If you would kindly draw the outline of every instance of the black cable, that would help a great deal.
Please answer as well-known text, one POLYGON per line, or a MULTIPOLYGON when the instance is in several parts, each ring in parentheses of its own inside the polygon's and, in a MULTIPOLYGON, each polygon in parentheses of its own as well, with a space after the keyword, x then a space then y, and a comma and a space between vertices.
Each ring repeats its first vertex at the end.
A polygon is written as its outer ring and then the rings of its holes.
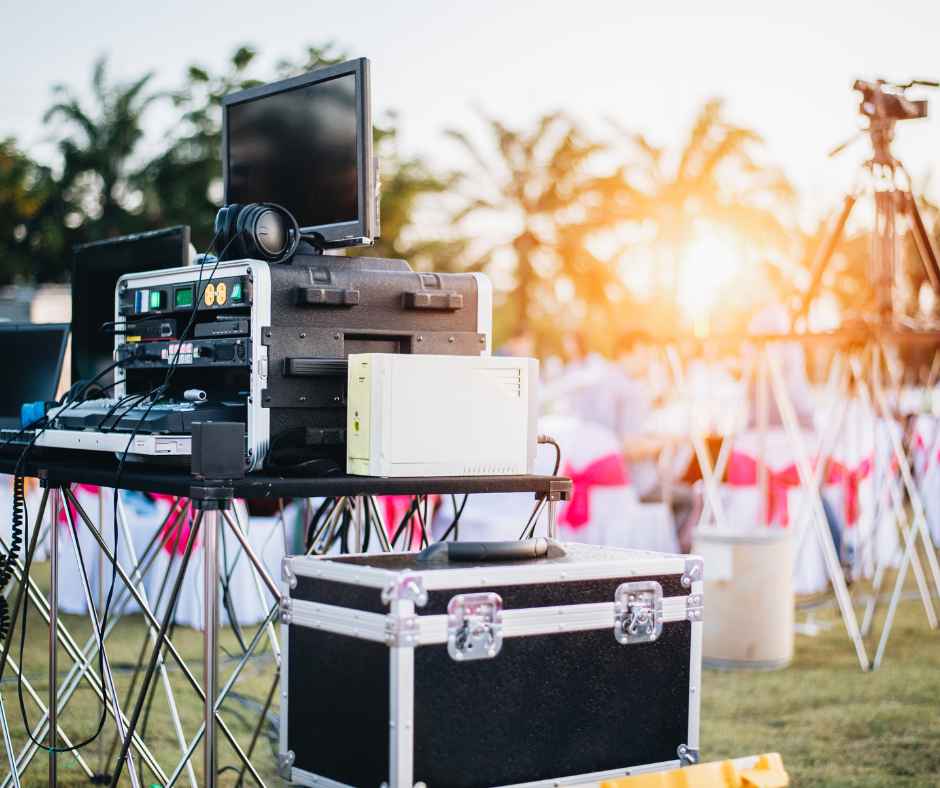
POLYGON ((391 540, 391 545, 393 549, 397 549, 397 543, 406 525, 409 524, 417 506, 417 498, 414 498, 405 514, 402 518, 391 540))
MULTIPOLYGON (((118 504, 121 478, 129 451, 137 435, 153 408, 166 392, 180 358, 183 342, 193 324, 207 288, 218 268, 220 260, 217 259, 204 288, 202 287, 203 267, 200 266, 195 292, 198 296, 194 301, 192 313, 186 327, 180 336, 176 353, 167 370, 163 383, 141 396, 140 402, 150 400, 149 405, 134 427, 118 463, 113 492, 113 532, 114 558, 108 592, 101 618, 101 627, 103 631, 107 629, 117 577, 117 559, 119 547, 118 516, 118 504)), ((129 744, 133 731, 131 727, 122 745, 122 760, 129 744)), ((74 747, 84 746, 93 740, 102 732, 100 728, 90 740, 74 747)), ((145 696, 150 677, 149 674, 141 693, 141 697, 145 696)), ((210 251, 217 241, 218 233, 210 242, 210 251)), ((122 766, 119 760, 117 770, 118 775, 122 766)), ((99 661, 103 662, 103 654, 99 652, 99 661)), ((121 362, 114 362, 112 369, 121 362)), ((121 399, 126 401, 127 396, 121 399)))
POLYGON ((537 501, 523 530, 520 536, 520 540, 531 537, 538 522, 537 517, 540 513, 544 500, 542 499, 537 501))
MULTIPOLYGON (((17 678, 17 698, 26 733, 32 743, 47 753, 66 753, 78 750, 94 741, 102 732, 107 716, 108 690, 105 680, 103 638, 100 620, 97 627, 99 637, 98 664, 102 695, 99 720, 94 733, 84 740, 70 746, 60 747, 51 747, 39 741, 33 736, 23 694, 22 675, 23 657, 25 646, 27 623, 28 601, 22 606, 22 619, 19 648, 20 674, 17 678)), ((58 540, 58 522, 54 520, 51 527, 51 537, 58 540)), ((81 552, 79 547, 80 568, 86 581, 87 577, 81 552)), ((28 538, 28 511, 23 498, 23 510, 25 515, 26 531, 28 538)), ((28 565, 24 569, 22 583, 28 583, 28 565)), ((50 608, 50 616, 58 616, 58 611, 50 608)), ((64 499, 62 503, 67 506, 68 502, 64 499)))
POLYGON ((537 444, 545 444, 552 445, 555 450, 556 458, 552 476, 557 476, 560 468, 562 455, 561 448, 558 442, 550 436, 546 435, 539 435, 537 438, 537 444))
MULTIPOLYGON (((21 544, 23 538, 28 539, 29 518, 22 473, 26 458, 38 439, 49 426, 48 418, 44 417, 16 433, 18 437, 30 427, 41 425, 20 454, 14 469, 14 497, 11 521, 11 545, 16 542, 21 544)), ((35 739, 32 735, 23 695, 22 675, 17 676, 17 697, 20 711, 29 739, 43 751, 61 753, 75 751, 94 741, 103 729, 107 716, 107 687, 102 678, 102 701, 99 722, 95 733, 87 739, 69 747, 51 748, 35 739)), ((82 401, 78 397, 84 395, 88 388, 120 364, 115 361, 88 381, 80 381, 72 386, 63 398, 65 405, 60 414, 82 401)), ((22 606, 21 630, 19 646, 19 659, 22 666, 28 622, 28 603, 22 606)), ((10 572, 18 555, 10 551, 4 562, 4 568, 9 567, 10 572)), ((103 647, 98 653, 99 676, 105 676, 103 647)), ((22 584, 28 583, 28 572, 32 559, 24 569, 22 584)), ((52 537, 57 538, 58 523, 53 523, 52 537)), ((58 615, 58 610, 50 610, 50 615, 58 615)), ((0 678, 5 666, 0 664, 0 678)), ((105 628, 101 623, 101 632, 105 628)))
POLYGON ((362 519, 364 530, 361 549, 362 553, 367 553, 369 548, 370 543, 372 526, 371 509, 368 503, 368 498, 363 495, 362 502, 364 509, 362 515, 362 519))
POLYGON ((220 540, 222 551, 222 561, 226 571, 219 574, 222 587, 222 600, 223 608, 229 616, 229 622, 243 653, 247 650, 240 624, 237 618, 237 612, 230 591, 230 585, 237 559, 230 564, 228 560, 228 554, 226 534, 226 530, 223 526, 220 530, 220 540))
MULTIPOLYGON (((276 724, 275 720, 269 719, 268 714, 273 700, 274 694, 280 682, 280 668, 278 668, 275 673, 274 681, 272 682, 263 707, 261 710, 257 726, 255 726, 252 737, 246 752, 246 758, 250 759, 265 722, 267 722, 269 727, 268 738, 276 738, 277 734, 276 724)), ((244 782, 246 766, 242 765, 239 771, 239 777, 236 783, 236 788, 241 788, 244 782)), ((228 697, 232 697, 231 693, 228 697)))
POLYGON ((469 494, 464 494, 462 502, 458 510, 455 495, 450 495, 455 515, 451 523, 442 535, 437 541, 441 542, 445 541, 452 532, 454 536, 454 541, 458 541, 458 525, 469 498, 469 494))
POLYGON ((429 545, 429 539, 426 524, 428 496, 423 496, 424 500, 424 515, 421 511, 420 496, 419 499, 419 504, 416 513, 417 520, 421 531, 419 544, 422 549, 429 545))
POLYGON ((305 551, 309 551, 314 543, 314 538, 319 527, 320 520, 329 508, 335 505, 335 498, 325 498, 311 517, 307 525, 304 536, 304 543, 305 551))
POLYGON ((386 529, 386 525, 379 513, 375 498, 372 496, 368 496, 367 498, 372 515, 374 519, 376 529, 381 532, 384 537, 382 548, 384 552, 384 544, 388 544, 390 550, 391 548, 391 543, 389 539, 389 534, 386 529))
POLYGON ((96 428, 104 432, 113 432, 118 426, 123 418, 143 399, 148 395, 145 394, 128 394, 116 401, 98 423, 96 428), (107 422, 123 405, 130 403, 126 409, 116 417, 109 426, 107 422))
POLYGON ((340 550, 342 554, 347 554, 350 552, 349 547, 348 534, 351 518, 348 507, 344 507, 341 517, 341 531, 340 550))
MULTIPOLYGON (((186 547, 166 612, 156 639, 145 679, 132 715, 128 722, 127 730, 111 781, 111 788, 115 788, 118 784, 126 756, 142 710, 144 702, 160 657, 167 631, 172 621, 175 607, 203 518, 201 511, 195 520, 191 529, 189 541, 186 547)), ((207 703, 215 703, 212 699, 207 698, 207 703)))
MULTIPOLYGON (((11 532, 9 550, 0 567, 0 589, 5 588, 11 579, 13 567, 18 556, 24 535, 23 520, 25 509, 25 478, 18 474, 14 479, 11 532)), ((0 642, 5 642, 9 633, 11 623, 7 598, 0 593, 0 642)))
MULTIPOLYGON (((183 344, 194 323, 206 291, 219 266, 221 258, 234 239, 231 239, 219 254, 204 286, 202 284, 204 266, 200 265, 196 286, 194 290, 195 299, 191 315, 186 326, 179 336, 176 352, 168 367, 163 383, 150 391, 144 398, 151 400, 149 405, 135 425, 119 460, 115 478, 113 498, 113 520, 114 554, 116 559, 118 552, 118 540, 117 512, 120 483, 127 457, 134 440, 154 407, 166 392, 179 361, 183 344)), ((116 581, 117 570, 115 561, 112 565, 111 579, 102 617, 105 627, 108 620, 116 581)), ((216 233, 209 245, 208 251, 211 252, 218 239, 218 233, 216 233)))
MULTIPOLYGON (((89 380, 79 381, 70 388, 63 397, 61 405, 65 405, 56 417, 85 400, 79 399, 69 399, 73 392, 79 385, 83 386, 82 395, 102 377, 117 367, 122 362, 114 362, 99 373, 96 377, 89 380)), ((11 437, 0 443, 0 450, 12 445, 19 445, 19 439, 25 436, 29 431, 41 428, 40 434, 48 428, 48 416, 43 416, 23 426, 11 437)), ((102 391, 112 387, 117 383, 112 383, 105 387, 100 387, 102 391)))
POLYGON ((429 496, 425 495, 424 498, 424 505, 423 516, 420 521, 422 529, 423 542, 422 547, 427 547, 429 543, 429 533, 428 533, 430 525, 428 518, 429 496))

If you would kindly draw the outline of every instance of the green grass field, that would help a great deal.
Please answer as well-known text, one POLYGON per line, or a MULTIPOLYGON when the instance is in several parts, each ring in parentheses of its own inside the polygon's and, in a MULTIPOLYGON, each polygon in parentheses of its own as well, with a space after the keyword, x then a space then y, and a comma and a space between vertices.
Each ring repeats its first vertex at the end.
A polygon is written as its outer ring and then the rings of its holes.
MULTIPOLYGON (((816 617, 836 623, 815 637, 797 637, 795 663, 786 670, 771 673, 705 672, 702 708, 702 756, 707 761, 771 751, 780 751, 795 786, 940 786, 940 632, 929 632, 919 600, 902 602, 884 664, 877 673, 861 673, 853 651, 833 608, 826 608, 816 617)), ((223 710, 234 734, 246 749, 252 732, 252 724, 270 689, 274 674, 272 659, 266 657, 250 663, 236 687, 240 700, 227 702, 223 710)), ((125 618, 110 643, 109 652, 123 695, 146 633, 141 616, 125 618)), ((164 770, 171 771, 178 759, 173 728, 161 686, 147 728, 147 740, 164 770)), ((32 614, 24 656, 27 676, 42 698, 47 692, 47 631, 37 614, 32 614)), ((66 708, 62 721, 67 732, 77 740, 94 730, 100 704, 84 685, 66 708)), ((169 677, 181 708, 184 729, 192 737, 201 719, 201 705, 172 661, 169 677)), ((27 742, 14 686, 8 669, 1 688, 18 750, 27 742)), ((179 629, 173 639, 200 680, 201 634, 179 629)), ((268 783, 280 784, 274 772, 273 743, 264 736, 257 743, 253 760, 268 783)), ((81 750, 92 771, 98 770, 113 738, 113 727, 109 722, 102 739, 81 750)), ((59 755, 59 785, 89 784, 72 755, 59 755)), ((22 785, 47 785, 47 755, 37 755, 22 785)), ((62 620, 82 644, 90 632, 87 621, 63 615, 62 620)), ((237 764, 230 746, 221 744, 220 766, 237 764)), ((72 663, 63 649, 59 657, 60 683, 72 663)), ((237 643, 229 629, 222 640, 230 653, 237 652, 237 643)), ((27 710, 33 724, 40 717, 36 706, 27 699, 27 710)), ((219 671, 223 682, 235 664, 229 658, 219 671)), ((222 784, 235 785, 238 774, 227 770, 222 784)), ((146 772, 145 786, 158 781, 150 772, 146 772)), ((41 586, 44 566, 37 573, 41 586)))

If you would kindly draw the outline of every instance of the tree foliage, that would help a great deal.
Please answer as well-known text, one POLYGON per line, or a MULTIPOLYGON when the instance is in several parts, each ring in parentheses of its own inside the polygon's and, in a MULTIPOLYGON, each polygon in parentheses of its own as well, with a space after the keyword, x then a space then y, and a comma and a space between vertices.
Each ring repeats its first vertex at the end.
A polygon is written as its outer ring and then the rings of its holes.
MULTIPOLYGON (((657 144, 635 130, 615 127, 613 134, 597 135, 561 111, 546 113, 519 129, 480 112, 480 130, 452 129, 445 134, 464 157, 463 171, 435 169, 424 157, 402 150, 399 115, 389 111, 375 123, 375 150, 381 164, 381 237, 371 255, 406 258, 417 270, 489 272, 496 287, 498 340, 522 331, 535 336, 541 351, 559 350, 563 333, 579 331, 593 347, 613 353, 623 333, 657 325, 675 328, 682 318, 675 295, 684 252, 697 233, 728 230, 746 250, 756 270, 769 260, 777 269, 772 281, 784 297, 798 294, 803 267, 823 233, 800 234, 793 216, 795 196, 787 177, 764 161, 763 141, 753 130, 730 120, 720 99, 700 107, 679 150, 657 144), (652 272, 652 286, 639 292, 629 278, 642 257, 652 272)), ((221 154, 222 98, 229 93, 347 59, 345 51, 334 43, 324 43, 266 65, 251 44, 238 45, 218 73, 198 62, 188 65, 174 90, 156 91, 152 73, 114 81, 104 58, 95 63, 87 92, 57 85, 44 121, 57 139, 59 162, 50 168, 34 161, 12 140, 0 140, 0 282, 63 280, 73 244, 174 224, 190 224, 198 249, 209 247, 215 215, 223 199, 221 154), (154 104, 170 109, 178 119, 156 143, 148 136, 154 104)), ((867 268, 869 238, 863 233, 846 239, 823 286, 846 311, 872 294, 867 268)), ((923 271, 906 266, 905 309, 917 312, 923 271)), ((940 227, 934 206, 922 204, 931 226, 940 227)), ((747 302, 747 287, 737 287, 738 302, 747 302)))
MULTIPOLYGON (((178 88, 159 92, 152 89, 153 75, 146 74, 127 82, 114 82, 109 77, 107 61, 101 58, 94 66, 87 101, 66 85, 53 88, 54 101, 43 119, 57 137, 61 163, 58 173, 33 161, 10 140, 0 142, 0 282, 61 280, 67 273, 73 244, 170 225, 189 224, 196 247, 204 250, 212 242, 214 218, 223 198, 221 151, 222 98, 229 93, 340 62, 348 56, 333 43, 306 46, 296 58, 281 58, 267 70, 253 45, 238 45, 219 74, 196 62, 186 68, 178 88), (157 153, 147 156, 141 151, 150 106, 160 103, 171 108, 179 118, 159 141, 157 153)), ((448 190, 452 177, 433 173, 420 157, 402 155, 398 145, 397 115, 390 113, 376 127, 376 152, 382 161, 383 185, 381 201, 383 236, 375 253, 412 258, 417 267, 431 269, 451 266, 463 247, 459 239, 430 240, 417 229, 414 216, 424 198, 448 190)))
POLYGON ((573 328, 622 305, 627 295, 622 281, 611 267, 592 253, 587 242, 592 232, 610 223, 604 211, 612 185, 611 178, 596 173, 591 166, 607 146, 590 138, 583 129, 563 112, 543 114, 531 129, 512 129, 497 119, 482 115, 488 145, 482 147, 462 130, 451 129, 446 134, 464 150, 475 172, 463 179, 465 202, 453 220, 508 225, 497 244, 478 248, 470 267, 490 271, 499 282, 508 265, 509 285, 499 293, 497 322, 502 336, 523 332, 533 333, 542 347, 557 346, 559 315, 573 328))
POLYGON ((49 260, 62 253, 65 241, 63 224, 48 213, 55 188, 50 170, 37 164, 18 148, 12 139, 0 140, 0 263, 0 283, 9 284, 15 279, 44 273, 47 277, 57 272, 44 270, 36 271, 35 260, 49 260))

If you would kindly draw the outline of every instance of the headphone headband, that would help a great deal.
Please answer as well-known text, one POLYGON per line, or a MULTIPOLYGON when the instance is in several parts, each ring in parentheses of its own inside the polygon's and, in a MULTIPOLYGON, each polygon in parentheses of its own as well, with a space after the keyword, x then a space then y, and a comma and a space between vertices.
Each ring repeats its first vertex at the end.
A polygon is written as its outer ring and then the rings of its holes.
POLYGON ((216 247, 227 251, 220 259, 257 258, 273 264, 285 262, 292 258, 300 244, 301 234, 297 220, 287 209, 276 203, 262 202, 258 203, 225 205, 219 210, 214 225, 216 237, 216 247), (273 225, 270 218, 274 216, 278 217, 273 225))

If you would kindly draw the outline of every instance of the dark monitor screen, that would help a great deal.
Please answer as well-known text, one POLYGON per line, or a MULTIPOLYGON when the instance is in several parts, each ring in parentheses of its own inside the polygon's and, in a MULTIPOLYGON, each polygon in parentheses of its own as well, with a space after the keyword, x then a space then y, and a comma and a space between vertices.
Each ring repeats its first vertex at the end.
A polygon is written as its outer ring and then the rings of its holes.
POLYGON ((7 421, 19 421, 21 404, 25 402, 54 401, 61 374, 69 328, 67 324, 0 324, 0 353, 4 358, 25 360, 29 363, 15 363, 4 377, 4 384, 0 389, 0 419, 7 421))
MULTIPOLYGON (((92 379, 113 362, 114 334, 102 330, 102 325, 115 319, 115 288, 120 275, 181 266, 189 263, 190 230, 187 225, 163 230, 116 238, 74 247, 71 290, 72 326, 71 369, 72 382, 92 379)), ((114 378, 109 372, 98 381, 107 386, 114 378)))
POLYGON ((328 242, 358 237, 374 237, 372 218, 374 198, 371 149, 371 123, 368 106, 368 63, 363 59, 226 97, 224 121, 225 195, 226 204, 265 202, 279 203, 294 215, 305 232, 320 232, 328 242))

